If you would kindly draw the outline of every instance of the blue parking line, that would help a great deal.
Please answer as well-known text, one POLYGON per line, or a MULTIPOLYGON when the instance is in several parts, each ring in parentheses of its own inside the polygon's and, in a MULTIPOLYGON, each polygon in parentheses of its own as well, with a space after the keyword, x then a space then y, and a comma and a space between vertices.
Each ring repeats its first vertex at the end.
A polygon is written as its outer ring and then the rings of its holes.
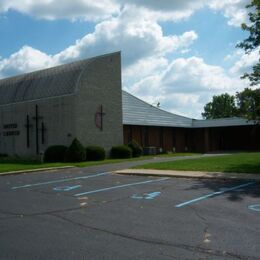
POLYGON ((95 190, 94 190, 80 193, 73 195, 77 197, 79 196, 91 194, 95 193, 102 192, 110 190, 118 189, 127 187, 132 186, 134 186, 144 184, 156 182, 158 182, 170 179, 171 178, 166 177, 165 178, 155 179, 156 180, 151 180, 140 182, 138 182, 126 184, 114 186, 109 187, 95 190))
POLYGON ((66 191, 64 192, 69 191, 80 188, 81 187, 83 186, 81 185, 75 185, 73 186, 66 186, 54 187, 53 190, 56 191, 66 191))
POLYGON ((69 178, 55 180, 51 181, 36 183, 32 184, 28 184, 21 186, 12 187, 11 189, 15 190, 16 189, 27 188, 36 186, 40 186, 45 185, 57 183, 66 182, 74 180, 86 179, 91 178, 102 176, 109 174, 108 172, 103 172, 105 173, 100 173, 92 175, 88 175, 79 177, 69 178))
POLYGON ((240 185, 229 188, 222 188, 221 191, 216 192, 193 199, 186 202, 185 202, 175 205, 176 208, 179 208, 196 202, 207 199, 208 198, 223 194, 224 193, 230 191, 231 191, 254 184, 256 183, 254 182, 250 182, 248 183, 247 183, 240 185))
POLYGON ((250 205, 249 204, 248 209, 255 211, 260 212, 260 204, 256 204, 254 205, 250 205))

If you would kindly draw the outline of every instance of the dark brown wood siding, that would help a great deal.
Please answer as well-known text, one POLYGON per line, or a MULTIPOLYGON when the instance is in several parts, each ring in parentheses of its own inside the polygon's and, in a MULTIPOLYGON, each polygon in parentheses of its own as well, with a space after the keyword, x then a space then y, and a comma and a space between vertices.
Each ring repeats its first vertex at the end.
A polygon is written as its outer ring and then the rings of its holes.
POLYGON ((175 148, 176 152, 181 152, 185 151, 185 147, 188 146, 187 141, 188 143, 190 138, 187 129, 181 128, 162 127, 148 126, 138 126, 124 125, 124 143, 126 144, 133 140, 137 141, 142 147, 147 147, 151 146, 164 149, 162 151, 173 151, 173 148, 175 148))
POLYGON ((126 144, 133 140, 137 141, 142 147, 155 146, 153 147, 162 148, 164 152, 170 151, 183 152, 187 151, 196 152, 225 151, 241 150, 252 151, 260 150, 260 126, 244 126, 226 127, 204 128, 181 128, 167 127, 145 126, 138 126, 124 125, 124 143, 126 144))

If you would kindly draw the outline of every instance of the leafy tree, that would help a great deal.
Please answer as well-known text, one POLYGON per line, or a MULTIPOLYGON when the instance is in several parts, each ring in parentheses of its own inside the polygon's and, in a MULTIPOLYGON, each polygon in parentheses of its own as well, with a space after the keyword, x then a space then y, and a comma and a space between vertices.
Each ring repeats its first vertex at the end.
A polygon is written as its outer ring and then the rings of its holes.
POLYGON ((227 93, 216 96, 217 95, 213 96, 213 98, 211 102, 207 103, 204 107, 204 111, 202 114, 203 118, 207 119, 224 118, 237 116, 237 109, 235 103, 235 97, 227 93))
MULTIPOLYGON (((245 7, 249 9, 248 17, 249 15, 250 24, 248 25, 244 23, 241 26, 242 30, 250 32, 249 33, 249 37, 242 42, 237 45, 237 47, 244 49, 247 54, 248 54, 259 47, 260 41, 260 0, 251 0, 250 4, 245 7)), ((260 83, 260 64, 258 59, 258 63, 252 67, 252 72, 250 73, 246 73, 240 78, 247 78, 249 79, 251 83, 250 85, 256 85, 260 83)))
POLYGON ((244 117, 250 120, 253 120, 257 122, 260 122, 260 89, 255 89, 255 90, 247 88, 243 91, 241 92, 236 94, 236 96, 238 107, 239 115, 242 117, 244 117))

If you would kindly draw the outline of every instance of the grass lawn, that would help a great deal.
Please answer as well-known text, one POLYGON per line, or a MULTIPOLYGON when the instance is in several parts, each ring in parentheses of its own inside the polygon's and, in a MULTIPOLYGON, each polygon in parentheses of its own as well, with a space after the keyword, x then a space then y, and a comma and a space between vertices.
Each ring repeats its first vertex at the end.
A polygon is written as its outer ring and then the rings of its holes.
POLYGON ((49 168, 66 166, 85 167, 97 165, 116 163, 131 161, 142 160, 150 159, 156 157, 166 157, 187 156, 198 155, 200 154, 192 153, 173 153, 171 154, 164 154, 153 156, 143 156, 138 158, 124 159, 109 159, 102 161, 94 161, 75 163, 44 163, 42 164, 38 162, 26 161, 20 160, 22 159, 0 157, 0 175, 4 172, 19 171, 26 170, 30 170, 44 168, 49 168))
POLYGON ((223 172, 246 173, 260 173, 260 153, 240 153, 236 154, 204 158, 191 159, 187 160, 173 161, 172 162, 154 163, 148 164, 136 167, 134 168, 145 169, 172 170, 193 171, 223 172))

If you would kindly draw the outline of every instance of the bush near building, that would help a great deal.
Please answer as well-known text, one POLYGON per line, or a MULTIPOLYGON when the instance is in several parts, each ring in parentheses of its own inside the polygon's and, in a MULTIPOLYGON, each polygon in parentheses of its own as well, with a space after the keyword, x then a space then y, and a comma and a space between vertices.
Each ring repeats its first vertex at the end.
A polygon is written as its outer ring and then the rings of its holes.
POLYGON ((132 141, 128 143, 128 148, 129 146, 132 150, 132 156, 135 157, 139 157, 143 154, 143 150, 141 146, 134 140, 132 140, 132 141))
POLYGON ((86 151, 84 147, 76 137, 72 142, 68 149, 67 150, 65 157, 65 161, 68 162, 81 162, 86 160, 86 151))
POLYGON ((121 146, 116 146, 112 147, 110 153, 110 157, 113 159, 122 159, 131 158, 132 156, 132 149, 129 147, 125 145, 119 145, 121 146))
POLYGON ((86 147, 86 160, 89 161, 95 161, 104 160, 105 158, 105 151, 103 147, 97 146, 90 146, 86 147))
POLYGON ((44 154, 44 161, 47 162, 64 162, 66 152, 68 148, 66 146, 60 145, 54 145, 47 148, 44 154))

